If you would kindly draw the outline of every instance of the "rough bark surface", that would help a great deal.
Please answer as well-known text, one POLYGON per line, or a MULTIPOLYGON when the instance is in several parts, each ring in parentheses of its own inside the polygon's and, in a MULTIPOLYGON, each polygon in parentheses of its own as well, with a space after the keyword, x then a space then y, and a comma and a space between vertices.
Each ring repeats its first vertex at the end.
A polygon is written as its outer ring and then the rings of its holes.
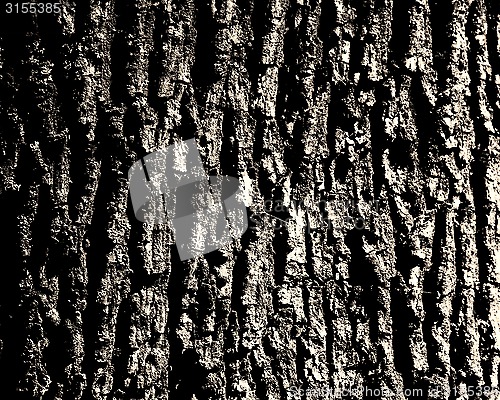
POLYGON ((0 394, 4 399, 278 399, 369 398, 500 399, 500 3, 496 0, 96 0, 85 2, 62 0, 62 14, 6 14, 3 8, 0 24, 0 195, 3 259, 0 275, 0 394), (128 192, 127 170, 136 160, 179 139, 196 138, 208 173, 238 176, 245 190, 250 226, 239 242, 194 260, 180 262, 169 226, 143 224, 134 218, 128 192))

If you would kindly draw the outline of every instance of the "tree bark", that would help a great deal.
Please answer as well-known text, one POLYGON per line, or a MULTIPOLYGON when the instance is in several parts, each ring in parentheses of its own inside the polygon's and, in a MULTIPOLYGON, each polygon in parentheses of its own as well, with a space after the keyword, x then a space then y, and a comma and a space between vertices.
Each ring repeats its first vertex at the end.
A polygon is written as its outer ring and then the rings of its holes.
POLYGON ((0 208, 3 213, 3 267, 0 271, 0 391, 7 399, 356 399, 373 398, 500 399, 500 4, 495 0, 211 0, 120 0, 95 0, 87 3, 62 0, 61 14, 7 14, 3 8, 0 24, 0 208), (135 219, 129 198, 127 171, 137 159, 177 141, 195 137, 208 173, 239 177, 248 207, 249 227, 240 240, 212 253, 181 263, 169 225, 144 224, 135 219))

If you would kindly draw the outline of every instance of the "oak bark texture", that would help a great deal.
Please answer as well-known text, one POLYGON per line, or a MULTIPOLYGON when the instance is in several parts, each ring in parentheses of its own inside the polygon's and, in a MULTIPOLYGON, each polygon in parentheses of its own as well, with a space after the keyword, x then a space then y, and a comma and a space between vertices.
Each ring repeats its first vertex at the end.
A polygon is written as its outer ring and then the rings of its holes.
MULTIPOLYGON (((422 389, 423 398, 500 399, 500 391, 482 396, 468 388, 499 387, 500 341, 500 6, 496 0, 158 0, 95 0, 85 3, 64 0, 61 15, 2 15, 0 30, 0 209, 2 213, 2 267, 0 271, 0 393, 4 399, 290 399, 302 387, 306 399, 324 398, 317 389, 354 386, 384 390, 381 399, 405 399, 403 389, 422 389), (196 138, 208 173, 237 176, 244 186, 251 226, 238 243, 194 260, 180 263, 169 227, 143 224, 134 219, 128 194, 127 170, 135 160, 180 139, 196 138), (265 211, 265 204, 282 200, 290 219, 287 225, 265 211)), ((351 392, 351 399, 370 398, 351 392)))

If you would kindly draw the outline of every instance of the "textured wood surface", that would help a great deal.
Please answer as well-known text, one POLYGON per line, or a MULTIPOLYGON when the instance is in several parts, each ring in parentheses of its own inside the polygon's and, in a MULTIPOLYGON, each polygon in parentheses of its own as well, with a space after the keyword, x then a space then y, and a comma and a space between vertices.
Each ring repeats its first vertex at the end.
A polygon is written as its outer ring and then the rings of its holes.
POLYGON ((0 271, 0 397, 7 399, 341 399, 381 398, 499 399, 500 319, 500 11, 498 0, 158 0, 96 0, 85 3, 64 0, 61 15, 2 15, 0 26, 0 209, 2 213, 2 267, 0 271), (127 171, 134 161, 177 140, 195 137, 208 173, 237 176, 244 187, 250 225, 243 237, 232 245, 197 259, 180 262, 169 226, 143 224, 134 218, 128 194, 127 171))

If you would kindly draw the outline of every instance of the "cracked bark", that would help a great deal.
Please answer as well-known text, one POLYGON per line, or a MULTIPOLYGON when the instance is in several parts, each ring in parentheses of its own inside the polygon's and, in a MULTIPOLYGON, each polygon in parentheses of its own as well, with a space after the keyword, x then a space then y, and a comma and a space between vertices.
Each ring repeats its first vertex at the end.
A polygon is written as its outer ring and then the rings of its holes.
MULTIPOLYGON (((403 390, 423 390, 413 398, 478 398, 481 387, 499 387, 500 341, 500 56, 500 8, 494 0, 440 1, 344 0, 200 1, 99 1, 83 4, 64 0, 61 15, 2 15, 0 26, 0 204, 3 211, 3 266, 0 278, 0 387, 5 398, 74 399, 290 399, 302 388, 306 399, 325 398, 318 389, 356 387, 383 390, 381 399, 404 399, 403 390), (251 227, 238 242, 203 257, 180 263, 169 227, 143 224, 135 220, 128 197, 127 171, 134 161, 179 139, 196 138, 208 173, 237 176, 244 187, 251 227), (282 201, 290 220, 286 224, 263 210, 282 201)), ((497 399, 498 389, 482 398, 497 399)), ((360 399, 364 396, 354 392, 347 398, 360 399)))

